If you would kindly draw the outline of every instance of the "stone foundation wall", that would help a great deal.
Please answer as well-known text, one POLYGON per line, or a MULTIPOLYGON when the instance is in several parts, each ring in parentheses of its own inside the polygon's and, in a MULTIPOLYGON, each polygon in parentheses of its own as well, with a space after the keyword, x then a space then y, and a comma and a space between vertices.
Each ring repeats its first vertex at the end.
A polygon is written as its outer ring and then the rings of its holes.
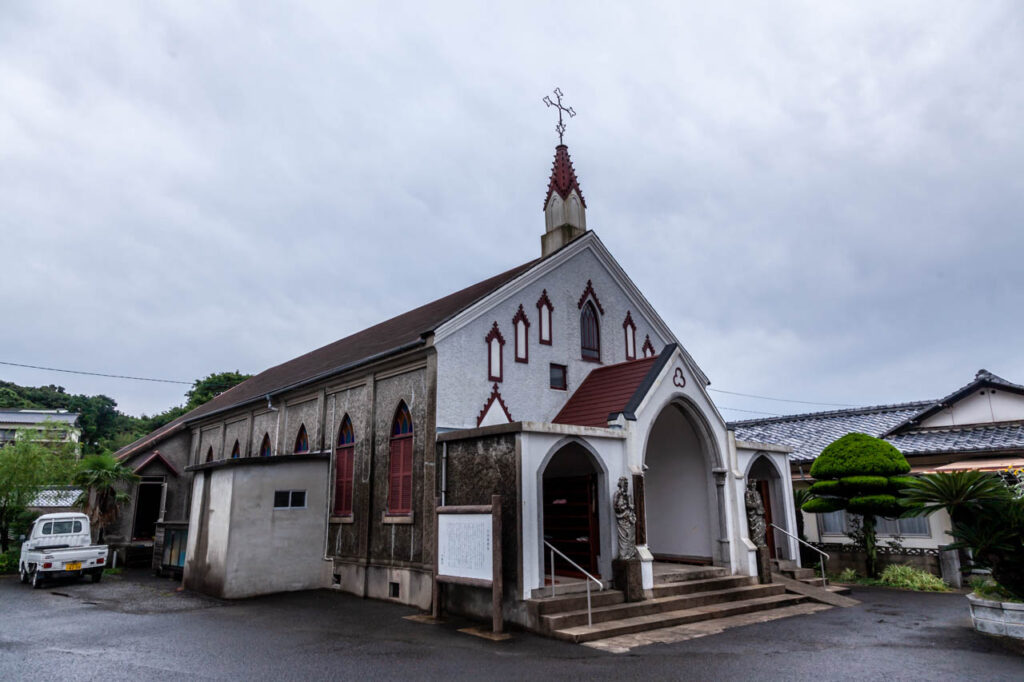
MULTIPOLYGON (((902 551, 894 551, 880 546, 878 550, 878 565, 880 571, 890 564, 907 565, 920 569, 941 577, 941 568, 938 550, 906 548, 902 551)), ((830 557, 826 564, 827 571, 831 574, 837 574, 847 568, 851 568, 860 575, 866 575, 867 571, 866 553, 849 545, 829 544, 816 544, 819 548, 828 553, 830 557)), ((816 562, 812 564, 805 564, 806 567, 816 568, 818 564, 816 562)))

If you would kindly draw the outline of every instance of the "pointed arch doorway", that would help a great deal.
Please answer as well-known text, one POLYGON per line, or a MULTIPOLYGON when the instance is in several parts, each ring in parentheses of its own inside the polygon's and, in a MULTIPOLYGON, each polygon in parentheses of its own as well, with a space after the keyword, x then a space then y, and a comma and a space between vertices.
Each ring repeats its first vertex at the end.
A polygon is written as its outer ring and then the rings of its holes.
MULTIPOLYGON (((595 577, 600 577, 602 536, 601 515, 602 490, 604 485, 604 473, 588 450, 579 443, 570 442, 559 449, 551 456, 541 476, 543 506, 542 517, 543 539, 595 577)), ((563 558, 555 556, 555 575, 583 577, 582 573, 570 565, 563 558)), ((542 544, 544 576, 551 576, 551 551, 542 544)))
POLYGON ((656 560, 705 565, 716 563, 715 538, 720 526, 719 502, 712 470, 715 459, 708 437, 688 407, 677 402, 671 402, 664 407, 652 424, 645 449, 645 498, 648 546, 656 560))

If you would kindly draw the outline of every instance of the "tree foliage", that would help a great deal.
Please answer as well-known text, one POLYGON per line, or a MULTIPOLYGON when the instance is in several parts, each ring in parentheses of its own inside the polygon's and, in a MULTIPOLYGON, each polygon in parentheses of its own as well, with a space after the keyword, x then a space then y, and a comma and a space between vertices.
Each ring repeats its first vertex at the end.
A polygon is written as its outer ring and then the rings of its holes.
POLYGON ((910 471, 910 466, 900 451, 886 441, 861 433, 850 433, 829 444, 813 462, 810 473, 816 480, 810 490, 815 497, 802 505, 802 509, 809 513, 826 513, 845 509, 863 517, 862 530, 864 534, 868 571, 872 578, 877 576, 876 524, 878 516, 898 516, 902 510, 898 502, 899 490, 906 484, 903 475, 910 471))
POLYGON ((90 519, 91 530, 96 541, 101 541, 106 527, 117 519, 120 505, 130 501, 130 497, 126 491, 127 486, 139 478, 109 453, 87 456, 81 463, 73 479, 75 484, 82 487, 83 491, 76 503, 90 519))
POLYGON ((19 429, 15 440, 0 449, 0 551, 6 552, 9 548, 9 536, 14 524, 41 489, 48 486, 61 485, 68 483, 75 465, 75 445, 62 439, 66 426, 56 423, 48 423, 42 431, 35 429, 19 429))

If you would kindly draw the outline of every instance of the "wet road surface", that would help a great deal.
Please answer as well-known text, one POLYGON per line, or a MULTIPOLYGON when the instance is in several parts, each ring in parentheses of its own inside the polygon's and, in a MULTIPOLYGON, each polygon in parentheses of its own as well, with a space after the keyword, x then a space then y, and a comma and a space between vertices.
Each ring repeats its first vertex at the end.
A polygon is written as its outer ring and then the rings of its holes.
POLYGON ((404 620, 416 610, 326 590, 225 602, 176 591, 176 583, 140 574, 103 580, 100 584, 62 583, 34 591, 11 577, 0 578, 0 680, 54 679, 58 680, 108 679, 394 679, 608 679, 791 680, 872 679, 899 680, 1024 680, 1024 657, 971 630, 965 597, 954 594, 926 594, 859 588, 851 595, 864 604, 730 629, 722 633, 676 643, 651 645, 616 654, 519 633, 511 641, 494 643, 456 632, 461 623, 430 625, 404 620))

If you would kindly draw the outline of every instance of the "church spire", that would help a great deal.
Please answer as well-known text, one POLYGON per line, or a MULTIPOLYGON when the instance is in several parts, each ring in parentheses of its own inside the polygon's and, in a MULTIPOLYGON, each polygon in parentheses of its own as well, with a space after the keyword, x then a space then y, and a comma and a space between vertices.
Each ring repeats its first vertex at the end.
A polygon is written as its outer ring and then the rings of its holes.
POLYGON ((546 230, 542 238, 542 257, 546 257, 582 234, 586 231, 585 202, 567 148, 563 141, 565 127, 562 116, 563 112, 568 113, 570 117, 575 117, 575 111, 570 107, 562 106, 562 93, 557 87, 554 92, 557 101, 553 102, 547 95, 543 101, 550 107, 556 107, 559 114, 559 121, 556 127, 560 139, 555 151, 555 157, 544 206, 546 230))

